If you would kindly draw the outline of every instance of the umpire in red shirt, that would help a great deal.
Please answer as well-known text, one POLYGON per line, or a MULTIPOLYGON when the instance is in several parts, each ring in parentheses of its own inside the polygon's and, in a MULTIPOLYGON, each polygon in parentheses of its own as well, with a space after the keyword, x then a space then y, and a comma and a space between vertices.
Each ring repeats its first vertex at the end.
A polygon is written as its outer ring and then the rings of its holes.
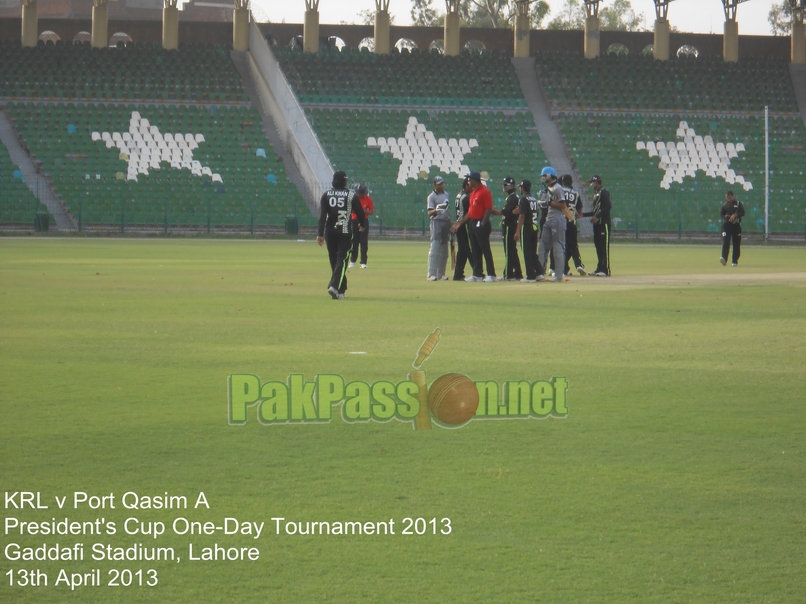
POLYGON ((456 232, 463 224, 468 223, 471 248, 473 256, 473 276, 467 278, 466 281, 480 281, 491 282, 496 280, 496 275, 490 243, 491 224, 489 218, 491 214, 501 214, 493 208, 492 197, 488 188, 482 184, 480 173, 471 171, 467 176, 471 188, 468 213, 451 227, 451 232, 456 232), (486 263, 488 276, 484 277, 483 270, 482 257, 486 263))

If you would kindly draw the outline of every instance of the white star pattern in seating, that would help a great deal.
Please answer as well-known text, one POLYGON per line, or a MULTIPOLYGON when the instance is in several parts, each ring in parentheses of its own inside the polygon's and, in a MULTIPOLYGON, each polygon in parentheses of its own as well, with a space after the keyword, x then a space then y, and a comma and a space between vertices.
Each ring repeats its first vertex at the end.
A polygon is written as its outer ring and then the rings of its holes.
POLYGON ((129 130, 123 133, 92 132, 92 141, 103 141, 108 149, 118 148, 120 160, 127 161, 127 181, 137 181, 138 175, 148 175, 149 168, 159 170, 163 162, 170 164, 171 168, 189 170, 195 176, 209 175, 213 182, 223 182, 222 177, 193 158, 193 150, 206 141, 202 134, 162 134, 157 127, 151 126, 148 120, 141 117, 138 111, 134 111, 131 116, 129 130))
POLYGON ((377 149, 382 153, 391 153, 393 157, 401 161, 396 183, 405 187, 409 179, 426 176, 434 165, 444 174, 453 173, 462 178, 470 171, 463 163, 464 157, 479 145, 476 139, 439 139, 414 117, 409 117, 405 136, 400 138, 390 137, 368 137, 366 146, 371 149, 377 149))
POLYGON ((746 150, 743 143, 714 143, 711 136, 700 137, 685 121, 681 121, 676 132, 678 142, 637 141, 636 150, 646 150, 650 157, 660 157, 659 168, 665 171, 659 187, 669 190, 672 182, 682 183, 685 176, 694 178, 698 169, 711 178, 721 177, 729 184, 739 184, 746 192, 753 188, 752 184, 741 175, 737 175, 730 167, 730 160, 746 150))

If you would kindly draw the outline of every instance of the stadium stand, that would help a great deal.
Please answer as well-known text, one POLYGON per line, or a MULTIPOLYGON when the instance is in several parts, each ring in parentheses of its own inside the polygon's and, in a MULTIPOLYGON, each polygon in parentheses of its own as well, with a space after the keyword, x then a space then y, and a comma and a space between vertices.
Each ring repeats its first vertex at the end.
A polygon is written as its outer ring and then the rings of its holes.
POLYGON ((92 49, 88 43, 41 42, 36 48, 21 47, 18 41, 5 40, 0 43, 0 97, 17 98, 34 98, 54 100, 89 100, 205 102, 220 103, 248 100, 243 91, 238 73, 233 67, 227 50, 220 46, 201 44, 185 44, 175 51, 164 51, 159 45, 139 43, 119 44, 115 49, 92 49))
POLYGON ((364 181, 370 186, 376 207, 374 221, 382 227, 426 229, 428 224, 423 202, 431 190, 431 179, 439 173, 448 179, 448 193, 457 193, 461 178, 472 168, 487 177, 495 199, 504 197, 499 183, 508 175, 535 180, 546 160, 510 59, 499 53, 465 54, 454 58, 426 52, 393 52, 389 55, 377 55, 355 50, 328 50, 315 56, 284 48, 276 53, 288 80, 306 110, 309 119, 334 168, 345 170, 353 182, 364 181))
POLYGON ((146 229, 163 230, 178 227, 208 228, 285 226, 292 215, 307 225, 313 222, 295 185, 288 180, 283 163, 261 131, 261 116, 249 104, 238 72, 227 51, 219 46, 195 44, 181 45, 179 51, 165 51, 150 44, 119 44, 117 48, 91 50, 86 44, 41 44, 35 48, 20 48, 18 43, 0 43, 0 93, 10 100, 7 109, 19 135, 34 160, 39 162, 80 229, 139 226, 146 229))
MULTIPOLYGON (((81 228, 124 228, 140 224, 146 229, 287 226, 290 218, 309 227, 316 222, 262 131, 260 115, 251 108, 236 65, 223 45, 183 44, 178 51, 163 51, 158 44, 134 42, 107 49, 91 49, 87 43, 42 42, 36 48, 21 48, 18 41, 0 41, 0 94, 22 140, 81 228)), ((763 230, 763 106, 771 107, 771 230, 802 233, 806 217, 802 179, 805 133, 785 59, 747 56, 734 65, 706 55, 661 61, 642 56, 606 56, 588 61, 578 54, 538 53, 536 72, 576 170, 583 176, 601 172, 615 200, 616 229, 642 231, 713 231, 718 228, 717 210, 727 187, 736 189, 750 212, 746 230, 763 230)), ((502 201, 499 182, 506 175, 535 180, 546 160, 509 56, 501 52, 465 53, 455 58, 418 50, 379 55, 348 48, 307 55, 289 47, 274 51, 334 168, 347 170, 352 182, 367 181, 376 201, 376 221, 387 227, 427 228, 422 203, 436 174, 447 175, 450 193, 457 191, 460 175, 473 168, 487 175, 497 204, 502 201)), ((8 208, 12 187, 2 187, 0 207, 8 208)))
POLYGON ((6 148, 0 143, 0 225, 35 225, 37 214, 48 215, 48 224, 53 224, 54 220, 49 214, 46 207, 40 203, 24 182, 23 174, 12 161, 6 148))
POLYGON ((384 226, 416 228, 427 224, 424 215, 424 200, 431 190, 430 180, 439 173, 449 179, 447 189, 452 195, 458 192, 460 178, 471 168, 489 179, 489 185, 495 198, 502 197, 500 184, 505 176, 512 175, 518 179, 529 178, 536 181, 545 159, 537 136, 528 129, 533 126, 531 115, 525 112, 436 110, 432 111, 409 109, 380 110, 333 108, 309 108, 309 118, 333 164, 334 169, 344 169, 354 181, 367 181, 376 202, 376 220, 382 220, 384 226))
POLYGON ((640 231, 717 232, 721 225, 718 212, 726 190, 733 189, 749 210, 744 229, 752 233, 764 231, 764 106, 774 113, 770 119, 770 231, 775 232, 803 232, 806 216, 803 180, 803 151, 806 135, 785 61, 766 57, 747 57, 735 65, 707 57, 674 59, 664 63, 645 57, 610 56, 595 60, 556 54, 542 54, 537 63, 543 87, 565 139, 570 157, 582 175, 601 174, 614 199, 614 229, 640 231))
POLYGON ((650 56, 624 56, 608 55, 592 60, 568 53, 542 53, 537 55, 537 65, 553 110, 594 109, 626 109, 656 111, 759 111, 768 105, 773 112, 798 112, 787 61, 772 57, 743 57, 738 63, 728 63, 717 57, 702 56, 673 58, 667 61, 656 61, 650 56))
POLYGON ((355 49, 329 50, 313 55, 290 49, 278 49, 276 55, 289 82, 302 104, 372 104, 413 106, 526 107, 513 67, 508 57, 500 53, 465 54, 455 57, 445 57, 436 52, 404 51, 381 55, 355 49))
POLYGON ((260 130, 260 118, 256 110, 245 106, 207 106, 190 107, 174 105, 36 104, 11 103, 8 110, 33 156, 41 161, 74 217, 84 225, 98 224, 193 225, 280 225, 303 204, 293 184, 286 179, 283 164, 267 144, 260 130))

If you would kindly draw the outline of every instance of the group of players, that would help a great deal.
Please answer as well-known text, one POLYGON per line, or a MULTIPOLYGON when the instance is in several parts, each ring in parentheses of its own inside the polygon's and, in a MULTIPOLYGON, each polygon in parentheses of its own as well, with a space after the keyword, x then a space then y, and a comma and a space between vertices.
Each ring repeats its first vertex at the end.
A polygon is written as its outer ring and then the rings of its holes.
MULTIPOLYGON (((499 280, 531 282, 568 280, 571 259, 579 275, 610 276, 610 258, 611 200, 600 176, 595 175, 587 182, 594 190, 593 209, 583 213, 582 201, 569 174, 558 178, 555 169, 547 165, 541 172, 542 189, 536 199, 532 194, 532 183, 528 180, 521 181, 516 192, 515 179, 508 175, 501 184, 507 196, 502 209, 493 208, 491 191, 483 183, 479 173, 471 172, 463 179, 461 190, 454 199, 455 220, 451 217, 449 198, 443 177, 437 176, 433 181, 434 189, 427 199, 427 213, 431 220, 431 242, 428 261, 428 281, 450 280, 446 274, 449 244, 454 268, 453 280, 490 282, 499 280), (577 221, 588 216, 592 224, 598 263, 595 271, 587 273, 579 252, 577 221), (501 222, 505 269, 503 276, 497 278, 490 244, 491 224, 489 218, 494 215, 501 216, 501 222), (519 242, 524 261, 525 275, 522 271, 518 251, 519 242), (464 273, 468 263, 473 275, 465 277, 464 273)), ((322 195, 317 244, 327 244, 332 273, 327 292, 334 299, 343 299, 347 286, 347 269, 355 266, 360 248, 360 266, 367 269, 368 216, 374 212, 373 202, 364 183, 348 190, 346 172, 334 173, 332 187, 322 195)), ((741 242, 741 221, 746 211, 731 191, 727 191, 720 215, 723 220, 721 264, 725 267, 732 243, 731 266, 738 266, 741 242)))
MULTIPOLYGON (((463 180, 462 189, 454 201, 456 220, 451 217, 449 197, 444 189, 445 181, 440 175, 433 180, 434 190, 427 200, 427 212, 431 220, 431 240, 427 279, 432 281, 449 279, 446 273, 449 244, 454 256, 454 280, 488 282, 502 280, 532 282, 549 280, 564 281, 569 273, 569 260, 573 260, 579 275, 588 275, 579 252, 576 220, 589 216, 593 225, 598 264, 592 275, 604 277, 610 276, 609 246, 611 201, 608 191, 602 187, 602 178, 594 175, 588 183, 595 189, 593 210, 584 214, 580 195, 574 190, 571 175, 559 177, 553 167, 545 167, 541 174, 543 188, 536 199, 532 194, 530 180, 521 181, 517 193, 514 178, 506 177, 502 184, 507 197, 503 209, 494 209, 490 190, 484 185, 479 172, 470 172, 463 180), (506 269, 503 276, 497 278, 490 243, 491 227, 490 217, 494 215, 501 216, 506 269), (522 271, 518 251, 518 241, 524 258, 525 276, 522 271), (469 262, 473 275, 465 277, 464 270, 469 262), (459 246, 455 253, 454 240, 459 246)), ((361 267, 366 268, 367 217, 374 210, 366 188, 348 189, 346 172, 340 171, 334 174, 331 188, 321 197, 317 242, 320 246, 326 243, 332 272, 327 291, 334 300, 343 299, 347 288, 347 269, 355 266, 359 243, 363 243, 361 253, 361 267)))
POLYGON ((431 219, 431 242, 427 280, 448 280, 446 273, 449 240, 453 251, 454 237, 458 248, 455 257, 453 280, 493 282, 501 280, 531 282, 550 280, 567 281, 571 259, 580 276, 588 274, 581 259, 577 236, 577 220, 589 216, 594 227, 594 237, 599 263, 592 275, 605 277, 610 275, 609 247, 611 202, 609 194, 598 175, 590 179, 589 183, 595 190, 593 211, 584 214, 580 196, 573 188, 572 176, 566 174, 559 178, 553 167, 545 167, 541 173, 542 189, 536 199, 532 194, 532 183, 528 180, 521 181, 516 191, 515 179, 508 175, 501 184, 507 196, 503 209, 493 208, 491 191, 483 184, 480 173, 470 172, 464 179, 461 190, 454 202, 456 221, 452 221, 443 178, 438 175, 434 180, 434 191, 427 200, 427 212, 431 219), (501 216, 505 268, 503 276, 497 276, 490 246, 491 220, 492 215, 501 216), (469 262, 473 274, 465 278, 464 269, 469 262), (518 250, 519 241, 526 274, 522 270, 518 250))

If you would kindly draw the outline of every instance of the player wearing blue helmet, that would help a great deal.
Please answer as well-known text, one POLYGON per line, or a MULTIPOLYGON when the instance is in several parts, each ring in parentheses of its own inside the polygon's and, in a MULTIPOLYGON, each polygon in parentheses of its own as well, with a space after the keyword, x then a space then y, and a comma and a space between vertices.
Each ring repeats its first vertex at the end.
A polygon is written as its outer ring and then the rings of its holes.
MULTIPOLYGON (((546 186, 548 195, 545 201, 547 208, 546 220, 541 232, 538 248, 538 257, 541 266, 545 268, 547 264, 547 258, 549 251, 553 251, 556 263, 556 274, 553 280, 558 281, 564 281, 563 269, 565 262, 565 237, 567 224, 566 213, 567 209, 564 192, 557 180, 556 170, 548 165, 541 171, 541 179, 546 186)), ((540 275, 537 280, 542 280, 540 275)))

